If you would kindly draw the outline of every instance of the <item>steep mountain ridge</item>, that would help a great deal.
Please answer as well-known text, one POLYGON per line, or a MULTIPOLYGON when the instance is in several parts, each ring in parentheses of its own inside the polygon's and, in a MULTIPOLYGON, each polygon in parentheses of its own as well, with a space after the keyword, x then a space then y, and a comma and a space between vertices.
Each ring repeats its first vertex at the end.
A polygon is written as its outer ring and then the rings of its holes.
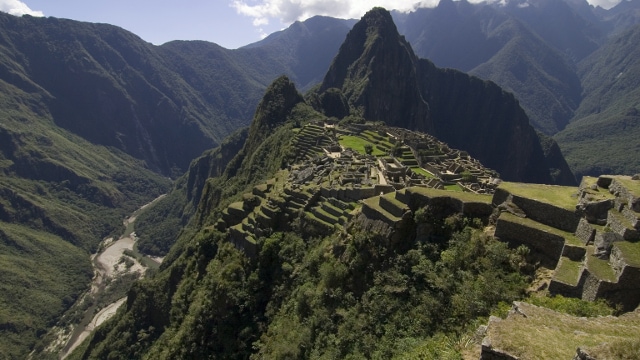
POLYGON ((417 80, 417 58, 406 41, 399 36, 390 15, 382 9, 376 9, 361 19, 348 34, 326 75, 319 90, 321 92, 334 88, 341 89, 351 106, 362 111, 361 115, 367 119, 384 122, 392 126, 402 126, 413 129, 418 129, 429 132, 433 129, 429 115, 429 107, 422 95, 417 80))
POLYGON ((331 66, 319 91, 335 88, 340 89, 356 113, 360 112, 367 119, 382 121, 390 125, 428 132, 457 148, 464 149, 491 168, 495 169, 506 179, 547 183, 574 184, 575 180, 566 164, 554 171, 558 177, 552 179, 537 135, 516 100, 492 82, 484 81, 452 69, 440 69, 428 60, 417 58, 408 43, 399 35, 390 15, 386 10, 380 8, 370 11, 350 32, 331 66))
POLYGON ((532 28, 526 21, 533 21, 543 15, 536 15, 531 19, 520 19, 534 10, 534 5, 521 9, 514 5, 515 1, 508 2, 508 6, 497 6, 489 4, 471 4, 465 1, 455 2, 448 0, 431 9, 419 9, 403 17, 399 26, 419 56, 433 61, 437 66, 458 69, 495 82, 505 89, 514 93, 531 120, 533 126, 550 136, 565 127, 579 103, 581 90, 579 79, 575 73, 575 67, 565 48, 558 48, 543 38, 536 28, 532 28))
POLYGON ((640 25, 637 25, 618 35, 579 64, 579 72, 583 80, 585 97, 575 116, 565 130, 555 135, 569 161, 579 174, 592 175, 602 173, 620 173, 633 174, 640 171, 640 164, 637 158, 629 155, 637 152, 640 127, 638 122, 640 111, 640 80, 640 51, 640 25))

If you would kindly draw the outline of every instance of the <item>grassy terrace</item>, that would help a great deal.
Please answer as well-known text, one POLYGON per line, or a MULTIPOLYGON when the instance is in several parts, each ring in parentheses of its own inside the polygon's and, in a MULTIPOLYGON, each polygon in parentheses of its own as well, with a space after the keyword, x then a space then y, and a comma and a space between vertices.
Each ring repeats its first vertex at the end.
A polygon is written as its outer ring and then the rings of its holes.
POLYGON ((558 229, 535 221, 528 218, 519 217, 507 212, 502 212, 500 218, 508 221, 516 223, 543 231, 563 237, 567 243, 577 246, 583 246, 582 242, 572 233, 563 231, 558 229))
POLYGON ((370 208, 375 210, 387 218, 392 221, 397 222, 401 220, 401 218, 394 215, 389 212, 380 206, 379 199, 376 195, 376 197, 374 197, 363 200, 363 203, 367 205, 370 208))
POLYGON ((616 197, 606 189, 598 187, 596 190, 589 188, 597 183, 598 178, 585 176, 583 177, 581 185, 584 185, 585 187, 584 191, 591 195, 592 200, 601 200, 612 199, 616 197))
POLYGON ((410 187, 408 191, 425 195, 429 197, 440 197, 447 196, 451 197, 456 198, 464 202, 479 202, 489 204, 491 204, 492 199, 492 195, 484 195, 467 192, 443 190, 431 188, 417 187, 410 187))
POLYGON ((614 246, 619 248, 622 253, 624 258, 629 265, 635 267, 640 267, 640 242, 631 242, 623 241, 614 243, 614 246))
POLYGON ((342 135, 339 140, 340 145, 346 148, 350 148, 362 154, 366 154, 365 149, 365 145, 371 145, 373 148, 372 155, 377 156, 382 156, 387 155, 375 146, 375 144, 360 137, 356 136, 342 135))
MULTIPOLYGON (((613 316, 584 318, 567 315, 542 307, 537 307, 522 303, 519 309, 528 316, 512 316, 506 320, 489 327, 488 334, 494 347, 504 350, 522 359, 572 359, 576 352, 577 347, 592 349, 603 343, 613 344, 637 341, 637 335, 640 330, 640 313, 631 313, 618 317, 613 316)), ((603 356, 597 358, 612 359, 617 356, 603 356)))
POLYGON ((577 285, 579 278, 578 278, 582 265, 582 261, 574 261, 566 257, 561 257, 559 263, 555 269, 554 278, 555 280, 571 285, 577 285))
POLYGON ((616 280, 615 272, 614 271, 607 260, 600 259, 592 255, 593 253, 593 246, 589 246, 587 249, 587 253, 586 260, 587 258, 586 266, 589 271, 594 275, 600 279, 606 281, 615 282, 616 280))
POLYGON ((553 205, 569 210, 574 211, 577 203, 577 187, 523 183, 504 182, 499 185, 503 189, 514 195, 535 200, 553 205))
POLYGON ((464 190, 457 184, 453 184, 449 185, 444 185, 445 190, 450 191, 459 192, 463 192, 464 190))
POLYGON ((619 182, 626 188, 627 188, 630 193, 637 197, 640 197, 640 181, 632 180, 631 177, 627 176, 615 176, 612 178, 619 182))
POLYGON ((366 130, 360 134, 360 136, 366 138, 372 142, 383 146, 389 148, 393 147, 393 146, 389 140, 389 136, 382 136, 378 134, 375 132, 368 130, 366 130))
POLYGON ((411 170, 416 173, 423 176, 427 179, 435 178, 435 176, 429 172, 422 168, 418 167, 411 167, 411 170))

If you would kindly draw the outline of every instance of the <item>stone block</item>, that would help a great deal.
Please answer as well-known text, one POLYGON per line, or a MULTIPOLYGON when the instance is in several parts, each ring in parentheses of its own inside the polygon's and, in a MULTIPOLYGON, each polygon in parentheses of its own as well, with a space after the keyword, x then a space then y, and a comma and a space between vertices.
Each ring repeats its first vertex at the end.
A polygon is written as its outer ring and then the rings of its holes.
POLYGON ((576 230, 575 235, 586 245, 593 243, 596 231, 587 220, 583 218, 580 221, 576 230))
POLYGON ((637 240, 640 236, 638 230, 634 228, 631 224, 623 215, 623 214, 614 210, 610 210, 608 217, 608 221, 607 223, 610 228, 612 232, 616 233, 626 240, 632 241, 637 240))
POLYGON ((613 179, 612 178, 612 177, 602 175, 598 178, 597 183, 598 186, 603 188, 608 189, 613 179))
POLYGON ((612 232, 599 232, 595 235, 594 242, 594 255, 597 255, 598 257, 605 258, 609 256, 613 243, 617 241, 622 241, 623 239, 619 234, 612 232))
POLYGON ((629 207, 632 211, 640 212, 640 197, 636 194, 632 193, 629 189, 626 188, 622 182, 617 180, 614 177, 609 188, 610 192, 614 194, 621 199, 623 203, 629 207))
POLYGON ((638 213, 629 209, 630 208, 625 207, 621 212, 624 217, 629 221, 630 225, 636 229, 640 230, 640 213, 638 213))
POLYGON ((589 201, 583 198, 577 206, 577 208, 588 222, 603 225, 607 222, 608 211, 615 205, 613 199, 610 199, 598 201, 589 201))
POLYGON ((565 243, 565 244, 562 251, 562 256, 566 257, 574 261, 579 261, 583 259, 586 253, 586 248, 584 247, 572 245, 565 243))

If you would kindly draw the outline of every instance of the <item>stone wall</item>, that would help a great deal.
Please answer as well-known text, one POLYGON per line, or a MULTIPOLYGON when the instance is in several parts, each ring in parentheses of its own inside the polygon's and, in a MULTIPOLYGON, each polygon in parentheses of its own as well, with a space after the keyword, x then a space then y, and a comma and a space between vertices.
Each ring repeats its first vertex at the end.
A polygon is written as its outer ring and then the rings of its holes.
POLYGON ((581 217, 574 211, 569 210, 535 200, 513 195, 512 202, 526 213, 528 217, 536 221, 564 231, 575 232, 581 217))
POLYGON ((326 198, 335 198, 342 201, 351 202, 360 200, 368 198, 375 196, 380 195, 380 193, 387 193, 395 190, 391 187, 382 185, 382 186, 367 187, 357 188, 346 187, 336 188, 328 188, 322 187, 320 191, 321 195, 326 198))
POLYGON ((586 248, 581 246, 577 246, 565 243, 565 244, 562 251, 562 256, 566 257, 574 261, 579 261, 583 259, 586 253, 586 248))
POLYGON ((636 212, 640 212, 640 198, 634 194, 629 191, 622 183, 615 178, 614 177, 609 187, 609 191, 614 194, 618 197, 622 199, 625 204, 631 209, 636 212))
POLYGON ((463 202, 463 215, 470 217, 475 217, 485 219, 492 215, 494 209, 492 205, 487 203, 477 202, 463 202))
POLYGON ((549 284, 548 290, 550 294, 555 295, 561 295, 565 297, 581 298, 582 294, 582 287, 580 282, 576 285, 567 284, 563 282, 559 281, 555 279, 552 279, 549 284))
POLYGON ((495 235, 502 241, 507 241, 511 247, 516 247, 522 244, 526 245, 533 251, 542 255, 542 261, 554 269, 562 253, 565 241, 563 237, 555 234, 550 233, 534 228, 506 220, 502 216, 497 220, 495 235))
POLYGON ((576 237, 577 237, 586 245, 593 243, 595 236, 596 231, 587 220, 583 218, 579 222, 579 223, 575 232, 576 237))

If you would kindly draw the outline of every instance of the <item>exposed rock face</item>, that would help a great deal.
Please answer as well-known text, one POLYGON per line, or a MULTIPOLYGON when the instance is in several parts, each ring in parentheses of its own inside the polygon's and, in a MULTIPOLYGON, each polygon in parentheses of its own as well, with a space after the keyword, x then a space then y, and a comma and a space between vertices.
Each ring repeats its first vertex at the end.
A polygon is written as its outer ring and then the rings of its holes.
POLYGON ((410 46, 398 33, 388 12, 380 8, 375 8, 365 15, 349 34, 329 70, 320 88, 321 92, 331 88, 340 88, 354 111, 369 120, 383 121, 390 125, 428 132, 454 147, 466 150, 488 167, 495 169, 507 180, 548 183, 575 184, 575 180, 559 151, 549 151, 546 158, 540 139, 514 97, 493 83, 476 78, 455 70, 438 68, 428 60, 417 58, 410 46))
POLYGON ((375 8, 366 14, 353 28, 347 36, 324 79, 321 88, 321 92, 331 88, 341 88, 351 104, 355 109, 362 109, 364 118, 372 120, 383 121, 389 125, 429 132, 433 130, 430 123, 429 106, 421 93, 417 75, 418 59, 408 43, 398 33, 390 14, 385 9, 375 8))

